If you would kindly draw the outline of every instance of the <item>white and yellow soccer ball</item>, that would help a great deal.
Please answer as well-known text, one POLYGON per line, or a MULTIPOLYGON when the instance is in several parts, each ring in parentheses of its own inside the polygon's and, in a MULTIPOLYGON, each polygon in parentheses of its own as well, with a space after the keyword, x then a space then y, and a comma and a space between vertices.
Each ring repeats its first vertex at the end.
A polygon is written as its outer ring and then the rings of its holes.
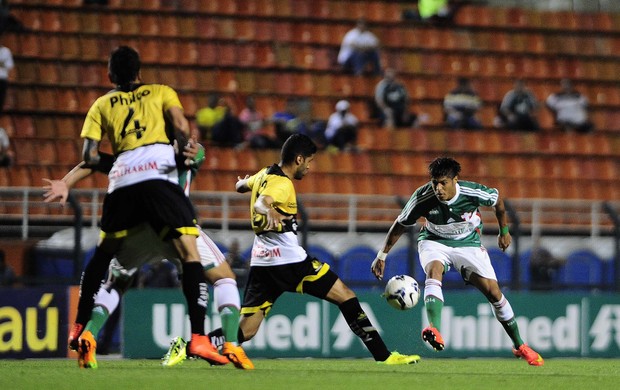
POLYGON ((383 294, 389 305, 399 310, 407 310, 413 308, 418 302, 420 295, 420 289, 416 280, 412 277, 408 275, 397 275, 388 280, 386 285, 384 294, 383 294))

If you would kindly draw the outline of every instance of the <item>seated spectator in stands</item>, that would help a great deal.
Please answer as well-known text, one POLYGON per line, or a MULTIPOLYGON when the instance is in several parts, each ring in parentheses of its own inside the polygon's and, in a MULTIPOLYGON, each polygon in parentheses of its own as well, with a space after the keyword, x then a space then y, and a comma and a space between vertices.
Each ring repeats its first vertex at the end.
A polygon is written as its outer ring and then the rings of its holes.
POLYGON ((417 9, 405 9, 402 15, 403 19, 416 21, 427 22, 434 24, 447 24, 451 23, 455 15, 460 7, 470 2, 469 1, 463 0, 452 1, 446 0, 418 0, 417 9))
POLYGON ((0 286, 9 287, 13 285, 16 279, 15 274, 12 268, 6 262, 5 256, 5 252, 0 248, 0 286))
POLYGON ((7 47, 0 44, 0 113, 2 113, 4 108, 11 72, 14 67, 14 62, 11 50, 7 47))
POLYGON ((239 147, 243 144, 244 138, 244 126, 235 114, 235 110, 226 99, 220 99, 218 103, 218 107, 223 109, 223 117, 212 126, 211 131, 211 138, 210 140, 212 145, 224 147, 239 147))
POLYGON ((0 127, 0 167, 8 167, 12 165, 14 158, 13 152, 10 149, 10 140, 8 134, 4 128, 0 127))
POLYGON ((245 259, 241 256, 240 249, 240 245, 238 240, 234 239, 231 243, 229 250, 226 254, 226 260, 232 269, 236 276, 237 284, 240 287, 244 287, 247 281, 249 270, 249 259, 245 259))
POLYGON ((277 141, 281 146, 288 137, 298 131, 299 121, 297 115, 297 105, 295 99, 290 98, 286 101, 284 110, 275 112, 272 118, 272 123, 273 121, 277 141))
POLYGON ((342 65, 345 71, 353 73, 355 75, 362 75, 369 64, 371 67, 371 74, 380 76, 381 72, 379 49, 380 42, 376 35, 369 31, 365 20, 361 19, 357 21, 356 27, 347 32, 343 38, 337 60, 340 65, 342 65))
POLYGON ((195 121, 201 136, 201 141, 207 141, 211 140, 213 126, 224 118, 227 109, 222 98, 221 100, 217 94, 210 94, 208 97, 207 106, 198 110, 195 115, 195 121))
POLYGON ((279 148, 279 144, 276 140, 272 130, 267 125, 266 121, 262 113, 256 109, 255 99, 251 96, 246 97, 246 106, 239 115, 239 119, 244 127, 244 135, 245 145, 255 149, 275 148, 279 148))
POLYGON ((168 260, 162 260, 160 262, 143 266, 139 273, 138 280, 138 288, 177 288, 181 286, 180 279, 176 266, 168 260))
POLYGON ((478 94, 474 91, 468 78, 462 77, 458 79, 457 87, 448 93, 444 98, 443 104, 446 124, 450 127, 456 129, 460 129, 473 130, 483 128, 480 122, 476 117, 476 112, 480 109, 482 102, 478 94))
POLYGON ((546 106, 554 115, 556 125, 565 131, 570 132, 574 131, 582 133, 586 133, 593 130, 593 125, 588 116, 588 99, 574 88, 570 80, 566 79, 561 79, 561 90, 548 96, 546 100, 546 106))
POLYGON ((404 84, 396 79, 396 71, 391 68, 387 68, 383 79, 377 85, 375 89, 375 102, 380 111, 380 125, 390 128, 396 128, 411 127, 416 125, 417 116, 410 111, 410 96, 404 84))
POLYGON ((536 243, 531 253, 529 270, 532 284, 531 287, 532 290, 551 290, 559 268, 565 265, 566 261, 565 259, 557 258, 547 249, 538 243, 536 243))
POLYGON ((514 89, 507 92, 502 101, 500 107, 501 114, 505 117, 505 124, 507 128, 512 130, 535 131, 540 130, 537 115, 539 107, 538 101, 531 91, 527 89, 523 80, 517 79, 514 85, 514 89))
POLYGON ((348 150, 353 151, 357 150, 356 144, 359 121, 357 117, 350 112, 350 103, 346 100, 339 100, 335 107, 336 111, 329 116, 325 131, 325 137, 329 145, 338 149, 339 150, 348 150))

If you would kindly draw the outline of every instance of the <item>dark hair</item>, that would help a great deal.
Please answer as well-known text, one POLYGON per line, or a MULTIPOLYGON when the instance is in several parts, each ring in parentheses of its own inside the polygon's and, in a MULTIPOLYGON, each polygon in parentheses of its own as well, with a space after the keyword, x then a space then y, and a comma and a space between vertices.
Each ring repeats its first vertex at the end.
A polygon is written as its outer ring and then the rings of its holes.
POLYGON ((123 89, 128 89, 131 83, 137 79, 141 65, 139 55, 133 48, 126 46, 119 46, 110 53, 108 68, 111 81, 123 89))
POLYGON ((317 153, 317 147, 313 141, 306 135, 296 133, 288 137, 283 146, 281 152, 281 160, 283 164, 291 164, 296 158, 299 154, 306 158, 317 153))
POLYGON ((439 178, 445 176, 453 178, 459 174, 461 170, 461 166, 457 161, 452 158, 448 157, 438 157, 429 164, 428 169, 431 178, 439 178))

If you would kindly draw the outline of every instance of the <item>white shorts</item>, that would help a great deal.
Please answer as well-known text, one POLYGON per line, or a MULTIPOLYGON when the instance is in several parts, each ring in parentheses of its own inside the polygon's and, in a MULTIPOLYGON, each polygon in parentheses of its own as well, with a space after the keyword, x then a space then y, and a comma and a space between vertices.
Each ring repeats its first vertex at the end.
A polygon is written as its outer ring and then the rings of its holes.
POLYGON ((497 280, 497 278, 487 251, 483 246, 477 247, 450 247, 434 241, 426 240, 418 242, 418 250, 420 262, 426 273, 426 266, 431 262, 436 260, 441 262, 449 268, 453 268, 460 273, 464 280, 469 281, 470 274, 475 273, 480 276, 488 279, 497 280))
MULTIPOLYGON (((177 268, 180 274, 182 272, 181 261, 172 241, 164 241, 159 238, 149 224, 144 224, 131 232, 124 241, 120 250, 117 254, 116 258, 116 262, 132 274, 143 265, 157 263, 165 259, 171 261, 177 268)), ((199 227, 199 235, 196 240, 202 266, 206 270, 216 267, 226 261, 224 256, 212 239, 199 227)))

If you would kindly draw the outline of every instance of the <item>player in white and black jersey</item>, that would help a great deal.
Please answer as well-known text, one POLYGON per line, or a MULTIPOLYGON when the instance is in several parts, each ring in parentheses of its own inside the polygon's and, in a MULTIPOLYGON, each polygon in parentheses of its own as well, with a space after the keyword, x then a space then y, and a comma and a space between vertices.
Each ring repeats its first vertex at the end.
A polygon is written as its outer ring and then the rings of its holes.
POLYGON ((444 300, 442 288, 443 275, 452 267, 459 272, 466 283, 471 284, 480 290, 491 304, 495 315, 514 344, 513 352, 515 356, 524 358, 531 365, 539 366, 544 364, 543 358, 525 343, 520 336, 516 319, 510 304, 503 294, 498 284, 496 275, 487 252, 480 240, 483 224, 479 210, 480 206, 493 207, 499 226, 498 245, 503 250, 507 249, 511 241, 504 203, 497 189, 487 187, 481 184, 467 181, 459 181, 460 165, 456 160, 448 157, 439 157, 429 164, 430 181, 416 189, 388 232, 383 247, 372 264, 371 271, 379 280, 383 278, 387 254, 408 226, 412 226, 423 216, 426 220, 418 238, 418 249, 420 262, 426 274, 424 293, 425 306, 430 325, 422 331, 422 338, 438 351, 444 350, 445 344, 439 330, 441 326, 441 316, 444 300))

